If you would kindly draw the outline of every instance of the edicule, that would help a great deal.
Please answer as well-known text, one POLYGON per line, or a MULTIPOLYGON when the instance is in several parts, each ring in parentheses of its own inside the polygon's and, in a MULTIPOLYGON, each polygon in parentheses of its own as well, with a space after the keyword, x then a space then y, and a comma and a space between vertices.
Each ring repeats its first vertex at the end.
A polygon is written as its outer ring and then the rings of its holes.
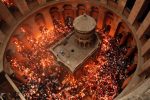
POLYGON ((98 49, 100 42, 100 40, 95 31, 96 23, 96 21, 91 17, 85 14, 76 18, 73 23, 74 29, 74 31, 69 34, 68 35, 53 46, 52 49, 50 49, 56 57, 58 62, 60 62, 66 66, 73 72, 88 58, 98 49))

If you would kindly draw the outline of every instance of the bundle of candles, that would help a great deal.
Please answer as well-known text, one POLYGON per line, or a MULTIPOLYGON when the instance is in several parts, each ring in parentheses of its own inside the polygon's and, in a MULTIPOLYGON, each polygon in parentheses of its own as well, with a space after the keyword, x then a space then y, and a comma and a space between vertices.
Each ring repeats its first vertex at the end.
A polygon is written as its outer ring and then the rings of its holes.
POLYGON ((98 30, 97 31, 102 40, 102 44, 94 55, 86 61, 84 63, 79 70, 77 70, 76 74, 72 74, 67 71, 63 66, 58 64, 55 58, 49 49, 52 45, 72 30, 71 27, 64 26, 56 20, 54 20, 54 30, 50 30, 44 26, 41 30, 41 37, 38 39, 36 39, 25 31, 24 41, 20 40, 16 37, 11 41, 16 47, 17 53, 19 56, 8 57, 11 58, 10 63, 13 70, 17 73, 21 73, 24 78, 23 85, 19 88, 27 100, 33 99, 34 100, 112 100, 120 91, 121 85, 126 77, 125 69, 130 63, 124 56, 127 51, 127 46, 119 47, 118 44, 119 38, 112 38, 108 35, 98 30))
POLYGON ((14 6, 15 5, 13 0, 1 0, 7 7, 14 6))

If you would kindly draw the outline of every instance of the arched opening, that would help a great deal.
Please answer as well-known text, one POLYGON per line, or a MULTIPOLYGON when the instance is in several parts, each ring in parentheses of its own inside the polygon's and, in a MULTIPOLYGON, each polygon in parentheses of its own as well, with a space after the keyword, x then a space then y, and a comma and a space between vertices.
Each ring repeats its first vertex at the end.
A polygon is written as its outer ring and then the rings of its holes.
POLYGON ((87 13, 86 10, 86 6, 83 4, 78 4, 77 7, 77 16, 81 15, 85 13, 87 13))
POLYGON ((60 14, 58 10, 60 10, 56 7, 51 7, 53 8, 50 8, 49 12, 53 20, 60 20, 60 14))
POLYGON ((64 11, 63 9, 63 15, 64 21, 66 26, 70 28, 74 28, 73 27, 74 13, 72 6, 72 5, 67 4, 63 6, 64 11))

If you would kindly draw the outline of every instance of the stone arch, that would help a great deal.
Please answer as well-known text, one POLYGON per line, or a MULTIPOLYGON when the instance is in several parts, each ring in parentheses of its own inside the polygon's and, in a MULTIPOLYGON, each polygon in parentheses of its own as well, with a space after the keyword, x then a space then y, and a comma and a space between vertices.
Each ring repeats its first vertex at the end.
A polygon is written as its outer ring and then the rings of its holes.
POLYGON ((45 19, 43 14, 41 13, 37 13, 35 16, 35 21, 38 26, 45 26, 45 19))

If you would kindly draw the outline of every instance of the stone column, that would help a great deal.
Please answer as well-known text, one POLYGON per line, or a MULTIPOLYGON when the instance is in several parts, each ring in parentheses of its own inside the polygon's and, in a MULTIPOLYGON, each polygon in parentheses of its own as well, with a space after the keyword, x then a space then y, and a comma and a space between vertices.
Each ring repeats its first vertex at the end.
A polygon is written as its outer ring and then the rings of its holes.
POLYGON ((12 24, 13 26, 13 22, 14 24, 16 20, 15 19, 10 12, 6 6, 0 1, 0 16, 5 20, 7 24, 11 26, 12 24))
POLYGON ((125 7, 127 0, 119 0, 118 3, 118 8, 120 13, 122 13, 125 7))
POLYGON ((37 0, 40 5, 42 5, 46 3, 46 0, 37 0))
POLYGON ((136 33, 136 35, 137 35, 139 39, 143 36, 145 31, 150 27, 150 10, 149 12, 144 20, 138 29, 136 33))
POLYGON ((118 26, 121 21, 121 19, 119 17, 115 16, 114 17, 113 23, 111 23, 111 28, 109 34, 111 37, 114 37, 118 26))
POLYGON ((24 0, 14 0, 15 3, 20 11, 23 15, 29 12, 30 11, 26 1, 24 0))
POLYGON ((145 0, 136 0, 136 1, 129 15, 128 20, 130 24, 133 24, 135 20, 143 5, 145 0))
POLYGON ((50 9, 46 10, 45 10, 41 13, 43 14, 45 19, 46 25, 50 30, 54 28, 53 25, 53 21, 50 15, 49 10, 50 9))
POLYGON ((104 24, 106 13, 107 12, 105 8, 101 7, 99 9, 99 13, 97 23, 97 28, 102 29, 104 28, 104 24))

